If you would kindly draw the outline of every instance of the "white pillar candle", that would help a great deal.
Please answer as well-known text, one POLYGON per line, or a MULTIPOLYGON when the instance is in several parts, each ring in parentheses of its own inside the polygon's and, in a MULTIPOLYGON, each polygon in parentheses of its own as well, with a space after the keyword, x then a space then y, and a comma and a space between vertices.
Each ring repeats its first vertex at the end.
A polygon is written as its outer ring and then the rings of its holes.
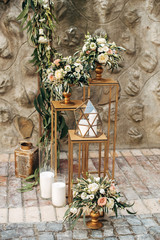
POLYGON ((40 175, 40 185, 41 197, 47 199, 51 198, 52 194, 52 185, 54 177, 54 173, 49 171, 43 171, 45 172, 41 172, 40 175))
POLYGON ((89 132, 89 136, 93 137, 97 135, 94 134, 97 134, 97 122, 98 118, 96 116, 97 116, 97 112, 95 110, 91 110, 93 111, 89 114, 89 122, 92 127, 92 128, 90 126, 89 132), (96 119, 94 118, 96 117, 96 119), (91 129, 93 128, 93 130, 91 129))
POLYGON ((87 120, 83 119, 82 118, 79 122, 79 126, 78 124, 80 131, 80 135, 81 133, 83 137, 86 133, 89 127, 87 120))
POLYGON ((66 205, 66 184, 63 182, 53 182, 52 185, 52 204, 57 207, 62 207, 66 205))

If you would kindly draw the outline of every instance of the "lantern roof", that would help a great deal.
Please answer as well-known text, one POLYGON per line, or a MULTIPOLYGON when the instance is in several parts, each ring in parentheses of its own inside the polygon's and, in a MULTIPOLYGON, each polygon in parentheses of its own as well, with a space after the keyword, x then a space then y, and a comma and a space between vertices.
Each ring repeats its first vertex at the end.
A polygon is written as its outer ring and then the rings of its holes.
POLYGON ((97 111, 90 100, 88 100, 84 113, 86 114, 93 113, 97 113, 97 111))

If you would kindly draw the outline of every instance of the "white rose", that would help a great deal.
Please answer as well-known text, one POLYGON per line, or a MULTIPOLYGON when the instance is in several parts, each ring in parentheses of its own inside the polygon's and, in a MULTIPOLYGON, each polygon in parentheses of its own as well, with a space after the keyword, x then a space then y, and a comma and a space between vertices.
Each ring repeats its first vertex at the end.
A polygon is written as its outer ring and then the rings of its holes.
POLYGON ((39 29, 39 35, 44 35, 43 29, 39 29))
POLYGON ((53 71, 49 68, 46 70, 47 74, 51 73, 53 71))
POLYGON ((105 190, 102 188, 101 187, 100 192, 101 194, 105 194, 105 190))
POLYGON ((40 36, 38 42, 42 44, 48 43, 47 37, 46 39, 44 36, 40 36))
POLYGON ((46 50, 49 51, 51 50, 51 47, 49 46, 47 46, 46 50))
POLYGON ((81 75, 79 72, 76 76, 79 80, 80 79, 81 75))
POLYGON ((97 43, 100 44, 105 44, 106 43, 106 39, 104 38, 97 38, 97 43))
POLYGON ((88 182, 91 183, 91 179, 88 179, 88 182))
POLYGON ((74 208, 70 208, 70 212, 74 214, 78 213, 77 212, 77 208, 73 207, 74 208))
POLYGON ((94 183, 88 185, 88 189, 92 192, 96 192, 97 191, 99 187, 98 188, 98 184, 94 183))
POLYGON ((89 196, 89 197, 91 200, 94 199, 94 195, 92 194, 90 195, 89 196))
POLYGON ((105 64, 106 63, 108 59, 108 55, 104 54, 100 54, 97 59, 99 63, 105 64))
POLYGON ((60 70, 56 70, 55 73, 55 78, 59 80, 63 78, 63 69, 58 69, 60 70))
POLYGON ((44 9, 45 9, 49 8, 48 4, 45 4, 43 5, 44 9))
POLYGON ((70 65, 66 65, 65 68, 65 69, 67 72, 71 71, 71 69, 70 65))
POLYGON ((80 68, 78 67, 76 67, 75 70, 78 74, 80 72, 80 68))
POLYGON ((83 192, 81 195, 81 199, 83 200, 88 198, 87 194, 83 192))
POLYGON ((90 49, 95 50, 96 48, 96 44, 93 42, 91 42, 90 47, 90 49))
POLYGON ((108 52, 109 48, 106 46, 104 46, 103 49, 104 52, 108 52))
POLYGON ((85 44, 82 48, 82 50, 84 53, 87 49, 85 44))
POLYGON ((114 205, 114 200, 112 198, 108 198, 107 201, 107 202, 106 204, 107 208, 112 209, 114 205))
POLYGON ((103 47, 99 47, 98 50, 98 52, 103 52, 104 50, 104 48, 103 47))
POLYGON ((96 177, 94 178, 96 182, 99 182, 100 181, 100 177, 96 177))

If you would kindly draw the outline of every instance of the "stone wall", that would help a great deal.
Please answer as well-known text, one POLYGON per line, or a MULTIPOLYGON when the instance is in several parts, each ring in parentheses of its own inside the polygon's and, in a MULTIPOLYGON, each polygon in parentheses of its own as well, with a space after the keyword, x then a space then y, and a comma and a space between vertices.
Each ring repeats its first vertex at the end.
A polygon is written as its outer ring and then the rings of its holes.
MULTIPOLYGON (((160 41, 160 1, 158 0, 89 0, 55 0, 55 7, 59 23, 56 33, 60 40, 59 46, 54 40, 55 47, 65 55, 71 54, 76 51, 79 46, 82 46, 84 34, 88 31, 92 34, 97 33, 107 33, 109 37, 110 41, 114 41, 125 48, 124 61, 122 61, 119 68, 113 73, 105 72, 105 76, 111 77, 119 81, 121 88, 118 112, 117 141, 117 148, 159 147, 160 141, 160 73, 159 69, 160 41)), ((38 117, 36 112, 34 112, 33 100, 37 92, 37 76, 34 69, 28 62, 33 50, 28 41, 26 34, 20 31, 20 27, 16 20, 16 18, 21 10, 21 0, 9 0, 11 1, 0 0, 0 129, 0 151, 13 151, 19 141, 28 138, 36 145, 38 137, 38 117)), ((94 103, 101 110, 101 114, 104 126, 107 120, 105 114, 107 106, 107 97, 108 93, 106 88, 97 88, 92 91, 91 95, 94 103)), ((66 117, 72 128, 73 123, 73 113, 66 117)), ((73 97, 80 98, 79 90, 73 89, 73 97)), ((114 106, 112 111, 114 114, 114 106)))

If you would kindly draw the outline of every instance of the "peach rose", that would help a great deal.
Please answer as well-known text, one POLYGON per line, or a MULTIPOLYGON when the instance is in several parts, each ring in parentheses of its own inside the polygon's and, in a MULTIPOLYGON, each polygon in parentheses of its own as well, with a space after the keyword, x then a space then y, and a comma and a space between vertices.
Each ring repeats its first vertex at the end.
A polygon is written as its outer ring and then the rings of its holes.
POLYGON ((110 192, 114 194, 116 192, 116 188, 114 184, 111 184, 110 188, 110 192))
POLYGON ((56 59, 54 62, 55 65, 57 66, 61 65, 59 64, 60 60, 61 59, 56 59))
POLYGON ((55 79, 55 77, 51 72, 48 76, 48 78, 50 81, 54 81, 55 79))
POLYGON ((110 48, 107 52, 109 54, 113 54, 113 52, 110 48))
POLYGON ((98 205, 102 207, 103 206, 105 206, 107 201, 106 197, 102 197, 98 199, 98 205))

